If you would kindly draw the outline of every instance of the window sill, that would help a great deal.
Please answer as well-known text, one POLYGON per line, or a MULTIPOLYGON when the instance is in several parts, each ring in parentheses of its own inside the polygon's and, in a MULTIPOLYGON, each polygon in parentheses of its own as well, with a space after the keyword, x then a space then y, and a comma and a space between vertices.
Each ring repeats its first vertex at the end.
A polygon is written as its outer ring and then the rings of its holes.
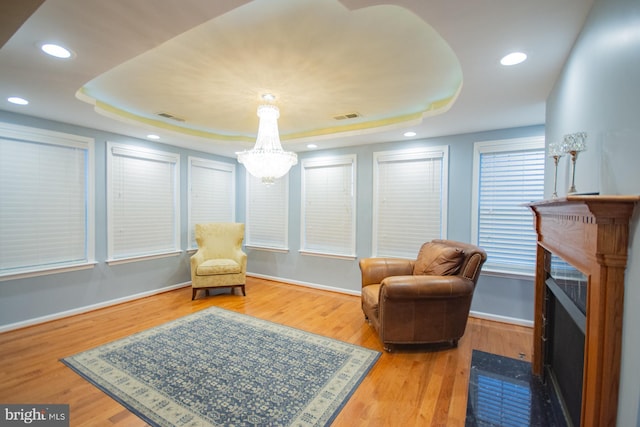
POLYGON ((106 261, 107 265, 116 265, 134 262, 150 260, 155 259, 165 258, 175 256, 179 256, 183 251, 173 251, 171 252, 163 253, 148 255, 131 257, 127 258, 113 259, 109 259, 106 261))
POLYGON ((258 250, 272 252, 283 253, 287 253, 289 252, 289 248, 280 248, 264 246, 254 245, 245 245, 246 250, 247 249, 254 250, 258 250))
POLYGON ((34 277, 53 274, 63 273, 82 270, 91 269, 98 263, 95 261, 90 261, 77 264, 73 264, 57 267, 34 270, 23 270, 19 272, 5 273, 0 274, 0 281, 4 281, 34 277))
POLYGON ((314 256, 330 258, 349 260, 355 260, 357 257, 354 255, 344 255, 328 253, 320 252, 316 252, 305 250, 301 250, 298 252, 302 255, 314 256))
POLYGON ((484 267, 481 272, 481 275, 506 278, 518 280, 528 280, 533 281, 535 278, 535 274, 531 273, 517 272, 513 271, 501 270, 496 268, 492 269, 491 267, 484 267))

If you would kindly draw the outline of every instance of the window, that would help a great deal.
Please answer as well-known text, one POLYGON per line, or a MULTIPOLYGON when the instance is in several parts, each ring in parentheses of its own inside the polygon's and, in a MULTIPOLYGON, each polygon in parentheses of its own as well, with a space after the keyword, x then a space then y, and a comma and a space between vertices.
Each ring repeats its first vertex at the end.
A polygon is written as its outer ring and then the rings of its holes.
POLYGON ((92 139, 38 129, 0 123, 0 276, 15 278, 88 267, 94 264, 94 143, 92 139))
POLYGON ((301 253, 316 254, 351 258, 355 257, 355 175, 356 159, 355 155, 320 159, 311 159, 302 161, 302 212, 301 253))
POLYGON ((545 150, 543 137, 530 138, 476 143, 474 153, 474 180, 472 232, 476 243, 487 251, 488 258, 483 270, 497 272, 531 275, 535 273, 536 236, 532 221, 532 216, 525 203, 542 199, 544 194, 544 174, 545 150))
POLYGON ((179 228, 179 155, 132 146, 112 143, 108 143, 107 168, 108 240, 108 254, 110 262, 178 253, 180 249, 179 228))
POLYGON ((433 239, 444 238, 446 234, 446 219, 448 168, 448 147, 427 147, 418 151, 394 151, 374 153, 373 225, 373 256, 415 258, 422 244, 433 239))
POLYGON ((195 224, 211 222, 235 222, 235 164, 213 161, 189 156, 189 225, 189 248, 196 250, 197 246, 195 239, 195 224))
POLYGON ((246 245, 254 247, 288 251, 288 217, 289 175, 285 175, 270 185, 263 184, 259 178, 254 177, 247 173, 246 234, 246 245))

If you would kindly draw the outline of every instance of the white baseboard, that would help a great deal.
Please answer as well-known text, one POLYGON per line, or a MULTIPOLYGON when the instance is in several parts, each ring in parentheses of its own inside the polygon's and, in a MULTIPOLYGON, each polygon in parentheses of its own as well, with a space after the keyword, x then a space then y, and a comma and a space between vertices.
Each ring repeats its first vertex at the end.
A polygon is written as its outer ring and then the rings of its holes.
MULTIPOLYGON (((351 295, 360 296, 362 292, 358 291, 354 291, 306 282, 298 281, 272 276, 248 272, 247 276, 265 279, 295 285, 324 290, 351 295)), ((470 316, 482 319, 528 327, 533 327, 533 321, 481 312, 471 311, 470 316)))
POLYGON ((504 316, 497 315, 483 312, 471 311, 469 316, 473 317, 488 320, 504 323, 512 324, 517 325, 528 327, 533 327, 533 321, 522 319, 504 316))
MULTIPOLYGON (((53 314, 0 326, 0 333, 18 329, 68 317, 142 298, 189 286, 191 281, 165 287, 124 297, 53 314)), ((357 296, 361 296, 361 292, 312 283, 253 273, 247 273, 248 276, 316 289, 357 296)), ((533 327, 533 322, 528 320, 480 312, 471 311, 470 316, 483 319, 528 327, 533 327)))
POLYGON ((333 287, 306 282, 293 280, 279 277, 265 275, 261 274, 251 273, 247 272, 247 276, 269 280, 306 287, 323 290, 350 295, 361 296, 361 291, 345 290, 347 289, 333 287))
POLYGON ((18 329, 43 323, 88 312, 95 310, 154 295, 162 293, 191 285, 191 281, 182 283, 140 293, 124 297, 86 306, 81 307, 49 315, 4 325, 0 325, 0 333, 18 329))

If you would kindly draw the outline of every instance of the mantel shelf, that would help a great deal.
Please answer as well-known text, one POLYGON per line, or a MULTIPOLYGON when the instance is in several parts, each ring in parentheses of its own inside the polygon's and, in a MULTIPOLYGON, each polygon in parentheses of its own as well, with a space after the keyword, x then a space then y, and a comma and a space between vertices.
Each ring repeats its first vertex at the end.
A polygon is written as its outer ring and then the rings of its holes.
POLYGON ((602 203, 634 203, 640 201, 640 195, 579 195, 568 195, 567 196, 553 199, 548 199, 530 203, 530 205, 565 204, 568 202, 580 202, 587 203, 591 202, 602 203))

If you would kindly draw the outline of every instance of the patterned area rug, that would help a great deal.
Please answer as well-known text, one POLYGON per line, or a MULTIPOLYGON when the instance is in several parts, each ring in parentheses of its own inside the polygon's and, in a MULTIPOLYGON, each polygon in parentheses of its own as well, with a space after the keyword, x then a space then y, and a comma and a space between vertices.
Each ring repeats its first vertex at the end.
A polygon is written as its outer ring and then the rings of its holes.
POLYGON ((154 328, 67 358, 61 361, 153 426, 292 426, 325 426, 330 424, 378 358, 379 352, 219 308, 213 307, 154 328))

